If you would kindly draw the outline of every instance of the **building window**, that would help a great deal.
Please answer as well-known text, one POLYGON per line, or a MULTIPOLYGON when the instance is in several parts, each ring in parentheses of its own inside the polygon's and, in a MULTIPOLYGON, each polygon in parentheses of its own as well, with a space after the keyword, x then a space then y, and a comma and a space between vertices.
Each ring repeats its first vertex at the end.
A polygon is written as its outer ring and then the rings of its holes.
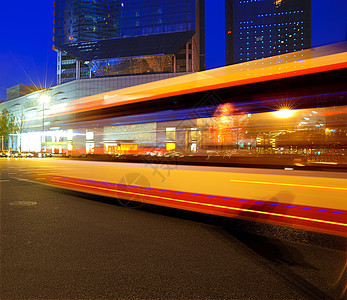
POLYGON ((176 140, 176 128, 174 127, 167 127, 166 130, 166 139, 170 141, 172 141, 176 140))

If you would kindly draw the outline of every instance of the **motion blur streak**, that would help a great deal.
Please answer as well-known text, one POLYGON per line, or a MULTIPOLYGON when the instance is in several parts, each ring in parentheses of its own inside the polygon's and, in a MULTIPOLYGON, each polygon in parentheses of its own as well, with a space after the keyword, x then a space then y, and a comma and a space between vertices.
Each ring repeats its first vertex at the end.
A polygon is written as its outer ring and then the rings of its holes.
POLYGON ((167 170, 168 165, 133 163, 104 162, 56 159, 49 159, 25 160, 14 161, 23 176, 49 185, 72 190, 137 202, 159 205, 192 211, 264 222, 322 232, 343 236, 347 237, 347 204, 345 200, 347 196, 347 175, 343 172, 301 171, 292 171, 280 170, 224 167, 188 166, 175 165, 173 169, 167 170), (136 182, 129 180, 128 175, 144 179, 136 182), (304 188, 308 186, 322 186, 334 189, 304 188), (270 185, 258 183, 276 183, 270 185), (245 180, 248 188, 245 188, 245 180), (276 184, 282 182, 286 184, 276 184))
MULTIPOLYGON (((193 204, 198 204, 198 205, 214 207, 226 209, 242 211, 255 213, 269 215, 284 217, 289 218, 305 220, 315 222, 325 223, 330 224, 342 226, 346 226, 347 228, 347 224, 316 219, 314 219, 301 217, 289 215, 280 214, 268 212, 259 211, 247 209, 238 208, 234 207, 223 206, 214 204, 203 203, 177 199, 159 196, 155 196, 147 194, 135 193, 136 192, 120 191, 120 190, 116 192, 127 194, 149 197, 162 199, 179 202, 193 204)), ((57 182, 72 185, 91 188, 91 186, 87 185, 80 184, 68 182, 52 179, 53 182, 57 182)), ((96 187, 95 186, 92 188, 103 190, 115 192, 115 190, 106 188, 96 187)))
POLYGON ((145 203, 234 218, 246 219, 255 221, 316 231, 347 237, 347 204, 346 200, 347 196, 347 177, 345 172, 303 171, 292 171, 280 170, 225 167, 189 166, 177 165, 168 171, 168 165, 157 164, 104 162, 58 159, 11 159, 10 163, 18 173, 14 176, 34 180, 56 187, 141 203, 145 203), (343 189, 308 189, 302 187, 313 186, 339 187, 343 189), (292 185, 273 184, 269 185, 259 185, 259 183, 277 183, 281 181, 292 185), (135 182, 130 180, 132 174, 135 179, 142 179, 135 182), (243 181, 247 181, 247 189, 243 181), (235 178, 233 183, 229 178, 235 178))
POLYGON ((233 179, 229 180, 232 182, 245 183, 260 184, 271 185, 275 185, 290 186, 307 188, 322 189, 341 190, 347 190, 347 188, 343 187, 326 186, 310 185, 297 184, 287 183, 273 182, 255 181, 237 180, 231 180, 233 179))
POLYGON ((82 160, 67 159, 34 161, 30 164, 46 165, 50 170, 36 175, 49 185, 138 203, 145 203, 198 212, 323 232, 347 237, 347 93, 346 89, 347 63, 347 42, 259 60, 127 88, 70 101, 68 106, 57 109, 53 106, 46 119, 52 125, 34 139, 44 152, 82 160), (56 118, 60 113, 65 118, 56 118))
POLYGON ((224 67, 163 80, 159 83, 155 82, 145 84, 87 97, 71 101, 68 107, 64 108, 64 111, 58 112, 56 109, 50 116, 52 117, 67 114, 76 113, 116 106, 146 101, 192 93, 262 82, 271 80, 287 78, 347 68, 347 56, 346 52, 338 53, 330 46, 327 46, 318 48, 305 50, 267 58, 260 60, 232 65, 224 67))

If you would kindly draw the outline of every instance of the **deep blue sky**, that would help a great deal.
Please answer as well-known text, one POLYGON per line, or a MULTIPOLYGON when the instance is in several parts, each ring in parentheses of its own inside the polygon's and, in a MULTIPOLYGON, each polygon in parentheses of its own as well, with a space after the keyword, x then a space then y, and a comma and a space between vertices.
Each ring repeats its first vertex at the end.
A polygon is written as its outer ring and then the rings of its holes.
POLYGON ((311 35, 312 41, 311 46, 316 47, 324 45, 343 41, 347 41, 347 0, 312 0, 312 14, 311 18, 312 31, 311 35))
MULTIPOLYGON (((1 0, 0 15, 0 100, 6 100, 6 89, 20 83, 32 85, 56 85, 56 53, 52 50, 53 12, 53 0, 1 0)), ((318 46, 344 40, 347 40, 347 0, 312 0, 312 46, 318 46)), ((224 0, 206 0, 206 69, 222 66, 225 60, 224 25, 224 0)))
POLYGON ((0 10, 0 100, 6 100, 6 89, 20 83, 33 85, 32 81, 37 85, 42 85, 56 83, 56 53, 52 50, 53 12, 53 0, 2 0, 0 10))
POLYGON ((224 0, 205 0, 205 53, 206 51, 205 59, 205 63, 206 69, 210 69, 223 66, 225 65, 225 9, 224 0))

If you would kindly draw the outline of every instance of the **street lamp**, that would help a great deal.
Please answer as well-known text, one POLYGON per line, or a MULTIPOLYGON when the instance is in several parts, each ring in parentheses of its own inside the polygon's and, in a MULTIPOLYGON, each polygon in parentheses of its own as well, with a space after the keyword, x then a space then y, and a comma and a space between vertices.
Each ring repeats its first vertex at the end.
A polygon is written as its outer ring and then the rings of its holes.
POLYGON ((43 107, 42 110, 42 134, 43 132, 42 139, 42 149, 44 149, 45 145, 45 133, 44 124, 44 120, 45 104, 49 102, 51 97, 47 94, 46 93, 42 93, 39 97, 40 102, 41 102, 43 107))

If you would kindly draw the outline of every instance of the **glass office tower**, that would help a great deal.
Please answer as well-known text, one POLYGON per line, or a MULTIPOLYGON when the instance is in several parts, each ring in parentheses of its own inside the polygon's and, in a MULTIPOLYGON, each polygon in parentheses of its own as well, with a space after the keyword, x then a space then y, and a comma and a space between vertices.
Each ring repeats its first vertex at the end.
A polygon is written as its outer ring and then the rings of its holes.
POLYGON ((185 0, 181 1, 173 0, 130 0, 121 2, 121 37, 129 37, 145 35, 187 31, 191 30, 195 30, 195 0, 185 0))
POLYGON ((306 49, 311 47, 311 0, 226 0, 225 8, 226 36, 226 64, 228 65, 267 57, 306 49))
POLYGON ((55 0, 55 48, 58 53, 58 84, 76 79, 109 76, 156 73, 185 72, 196 71, 200 70, 201 44, 201 36, 199 28, 201 23, 200 12, 200 0, 186 0, 180 1, 168 0, 55 0))
POLYGON ((55 44, 59 45, 80 42, 91 41, 119 37, 120 35, 120 0, 89 1, 69 0, 55 0, 55 44))

